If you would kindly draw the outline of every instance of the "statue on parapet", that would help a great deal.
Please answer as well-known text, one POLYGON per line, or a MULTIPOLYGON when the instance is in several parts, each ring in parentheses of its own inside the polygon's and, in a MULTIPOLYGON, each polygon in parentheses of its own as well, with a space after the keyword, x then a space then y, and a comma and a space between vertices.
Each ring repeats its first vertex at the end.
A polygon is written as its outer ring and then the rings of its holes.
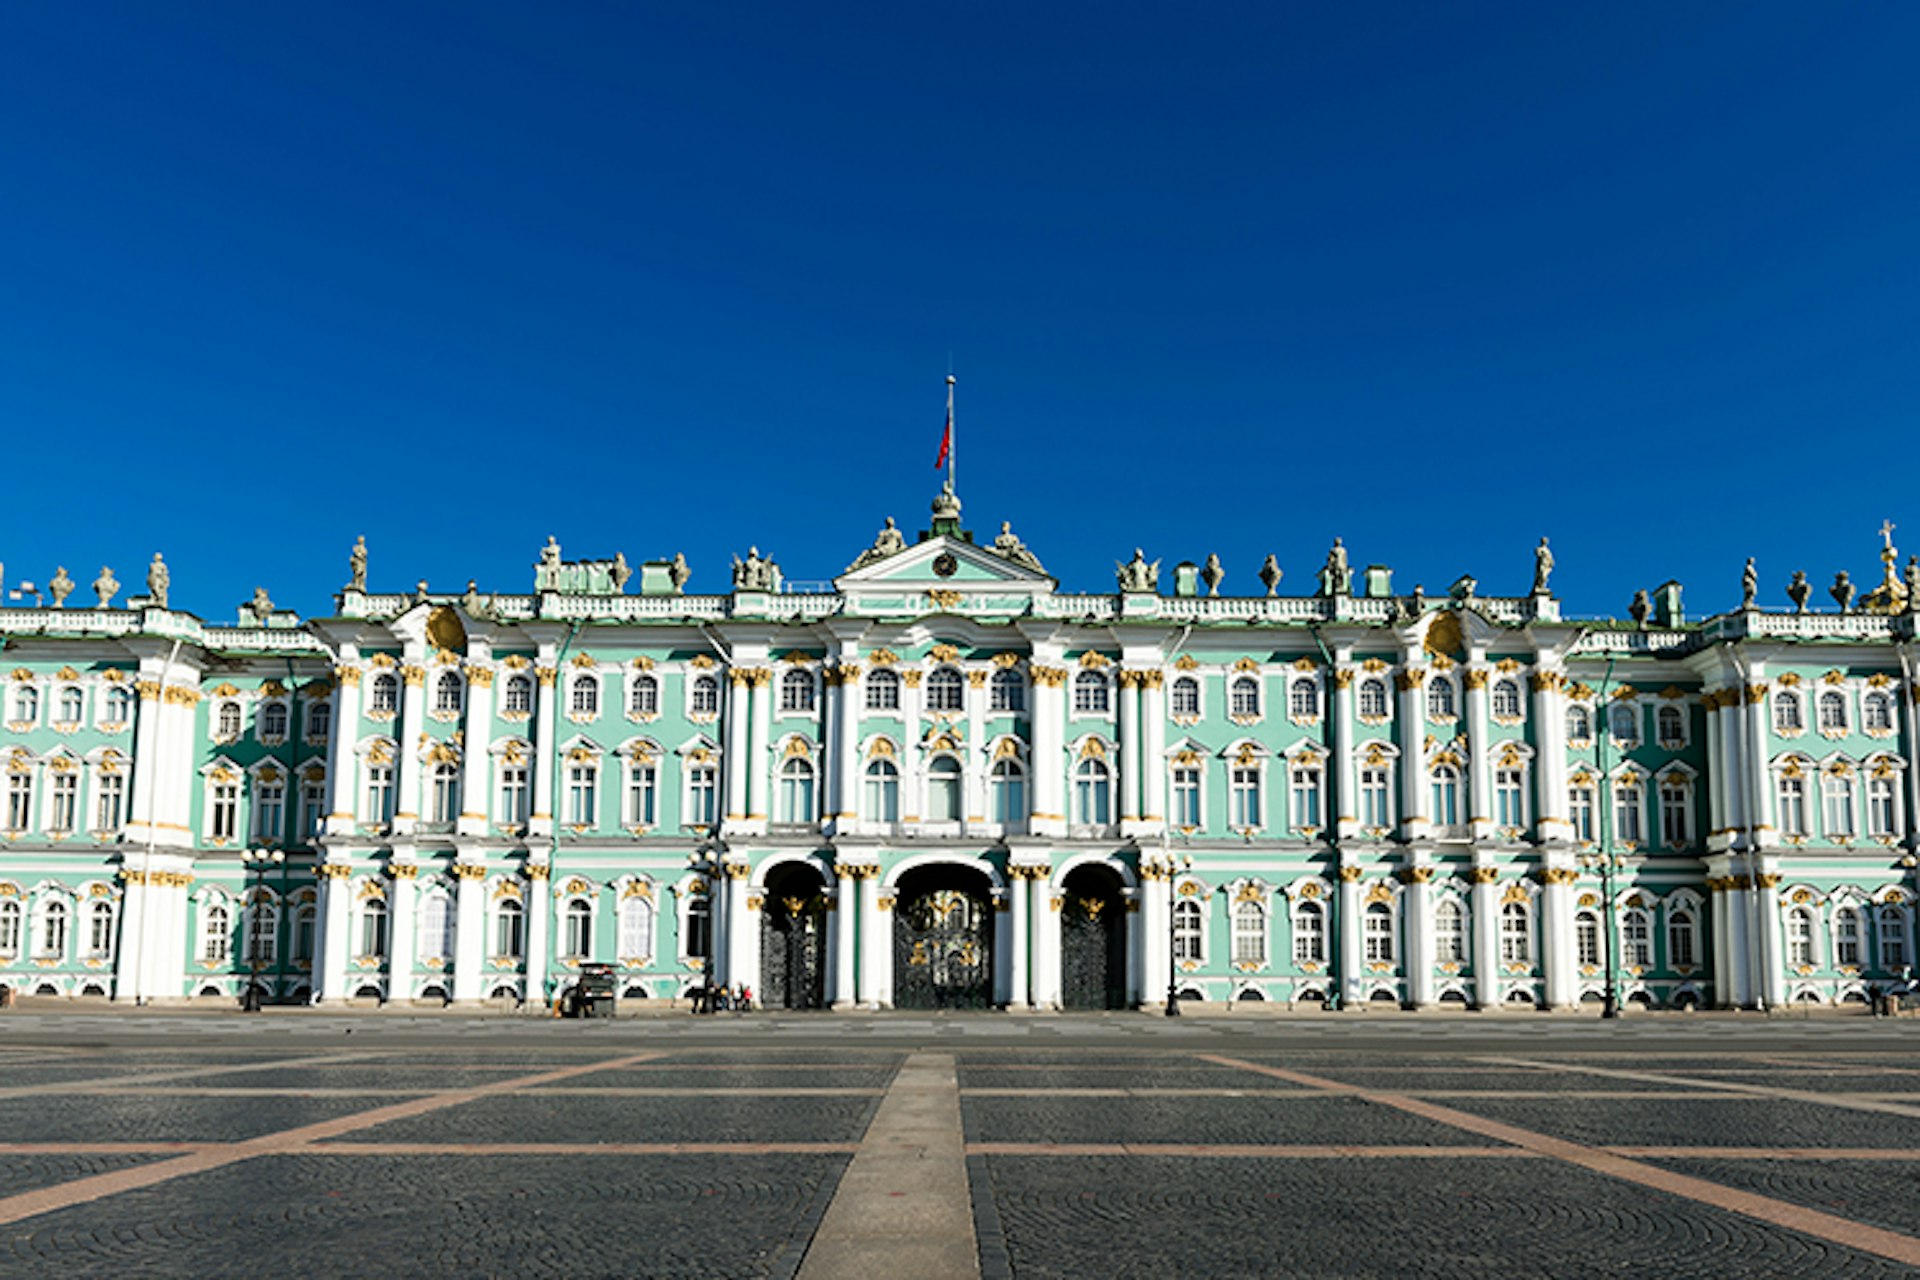
POLYGON ((357 591, 365 591, 367 576, 367 549, 364 535, 359 535, 350 553, 350 588, 357 591))
POLYGON ((1351 581, 1348 554, 1340 537, 1336 537, 1320 575, 1320 594, 1324 596, 1350 595, 1351 581))
POLYGON ((267 589, 262 586, 257 586, 250 601, 243 605, 243 610, 251 614, 258 625, 265 626, 275 611, 275 607, 269 596, 267 589))
POLYGON ((683 590, 692 573, 683 552, 676 552, 668 570, 668 578, 677 593, 683 590))
POLYGON ((1259 579, 1265 588, 1267 597, 1275 596, 1279 585, 1283 577, 1283 572, 1275 554, 1269 552, 1259 572, 1259 579))
POLYGON ((1742 577, 1742 609, 1754 609, 1758 588, 1758 580, 1754 557, 1749 557, 1746 562, 1742 577))
POLYGON ((1157 590, 1160 561, 1147 561, 1141 548, 1136 547, 1131 560, 1124 563, 1116 562, 1118 584, 1121 591, 1127 593, 1150 593, 1157 590))
POLYGON ((103 566, 99 576, 92 582, 92 588, 96 593, 99 608, 110 608, 113 597, 118 593, 121 585, 108 566, 103 566))
POLYGON ((736 554, 733 558, 733 586, 736 591, 777 591, 780 578, 777 564, 769 557, 762 559, 756 546, 750 546, 748 557, 743 561, 736 554))
POLYGON ((624 593, 625 586, 632 576, 632 570, 622 552, 617 552, 609 570, 609 577, 615 594, 624 593))
POLYGON ((168 596, 170 585, 170 573, 160 553, 156 552, 149 567, 147 578, 148 594, 153 606, 163 609, 168 608, 168 596))
POLYGON ((1535 566, 1531 593, 1535 595, 1549 595, 1549 579, 1554 567, 1554 558, 1549 546, 1547 537, 1542 536, 1535 552, 1535 566))
POLYGON ((561 549, 555 536, 549 535, 546 544, 542 547, 538 564, 536 568, 536 590, 558 590, 560 585, 561 549))
POLYGON ((903 551, 906 545, 904 535, 898 530, 894 517, 888 516, 881 531, 877 535, 872 545, 863 551, 849 567, 850 572, 878 562, 903 551))
POLYGON ((1836 573, 1834 582, 1830 589, 1830 594, 1838 604, 1842 613, 1849 613, 1856 590, 1850 579, 1849 573, 1844 569, 1836 573))
POLYGON ((1019 537, 1012 532, 1010 521, 1003 521, 1000 533, 994 538, 992 549, 995 553, 1014 563, 1041 573, 1045 572, 1040 562, 1019 537))
POLYGON ((53 599, 53 606, 58 609, 64 608, 64 602, 74 589, 76 585, 64 566, 58 566, 53 578, 49 581, 48 590, 53 599))
POLYGON ((1200 572, 1200 578, 1205 585, 1209 596, 1217 596, 1219 587, 1225 576, 1223 565, 1217 553, 1209 553, 1200 572))
POLYGON ((1807 612, 1807 605, 1812 589, 1804 570, 1795 570, 1786 589, 1786 593, 1794 607, 1795 614, 1803 614, 1807 612))
POLYGON ((1648 618, 1652 610, 1649 592, 1643 589, 1635 592, 1629 607, 1630 616, 1638 628, 1645 629, 1648 618))

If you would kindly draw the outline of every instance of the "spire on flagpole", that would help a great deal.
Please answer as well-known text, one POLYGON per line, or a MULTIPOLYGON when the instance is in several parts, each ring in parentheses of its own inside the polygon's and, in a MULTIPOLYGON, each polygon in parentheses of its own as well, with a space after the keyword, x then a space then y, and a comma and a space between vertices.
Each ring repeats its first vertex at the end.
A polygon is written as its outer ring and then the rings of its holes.
POLYGON ((947 476, 945 487, 949 494, 955 493, 955 464, 953 440, 954 416, 954 396, 955 376, 950 372, 946 378, 948 393, 945 443, 944 448, 947 464, 947 476))

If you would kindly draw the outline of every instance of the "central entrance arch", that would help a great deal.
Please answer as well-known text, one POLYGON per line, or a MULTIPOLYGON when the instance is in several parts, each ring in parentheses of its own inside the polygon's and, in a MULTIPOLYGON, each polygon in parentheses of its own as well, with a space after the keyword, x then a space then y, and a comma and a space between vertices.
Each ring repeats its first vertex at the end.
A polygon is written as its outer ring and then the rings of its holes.
POLYGON ((1126 905, 1121 878, 1111 867, 1089 863, 1070 870, 1063 883, 1061 997, 1063 1007, 1070 1009, 1121 1009, 1127 1005, 1126 972, 1126 905))
POLYGON ((810 1009, 824 1007, 826 955, 826 902, 823 879, 815 868, 805 863, 787 863, 771 869, 766 876, 766 897, 761 913, 761 975, 759 1000, 767 1008, 810 1009))
POLYGON ((938 864, 913 869, 901 876, 895 892, 894 927, 894 1006, 905 1009, 990 1008, 993 1003, 993 956, 994 912, 990 882, 984 872, 956 864, 938 864))

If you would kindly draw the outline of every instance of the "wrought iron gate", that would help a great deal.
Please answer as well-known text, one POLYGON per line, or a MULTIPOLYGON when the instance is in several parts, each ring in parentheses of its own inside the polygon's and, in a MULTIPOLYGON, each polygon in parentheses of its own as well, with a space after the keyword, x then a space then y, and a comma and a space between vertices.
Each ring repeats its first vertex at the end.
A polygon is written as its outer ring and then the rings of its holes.
POLYGON ((762 912, 762 983, 759 998, 765 1007, 799 1009, 822 1007, 824 990, 825 902, 818 893, 805 896, 770 897, 762 912))
POLYGON ((1065 1007, 1075 1009, 1118 1009, 1126 1006, 1126 988, 1124 903, 1118 894, 1083 894, 1068 890, 1062 910, 1062 1002, 1065 1007))
POLYGON ((986 1008, 993 1003, 991 952, 993 912, 988 899, 952 887, 927 890, 900 901, 895 910, 895 963, 894 1002, 896 1007, 917 1009, 986 1008))

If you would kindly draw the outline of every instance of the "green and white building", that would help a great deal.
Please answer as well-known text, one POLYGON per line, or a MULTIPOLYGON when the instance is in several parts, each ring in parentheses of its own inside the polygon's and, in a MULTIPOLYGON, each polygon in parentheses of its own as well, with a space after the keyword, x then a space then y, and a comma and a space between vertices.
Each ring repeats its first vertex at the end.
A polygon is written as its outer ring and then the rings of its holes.
POLYGON ((5 796, 0 845, 0 981, 21 993, 152 1001, 237 998, 253 982, 279 1001, 514 1000, 542 1008, 586 961, 614 964, 624 999, 674 999, 711 978, 779 1007, 1157 1007, 1168 997, 1406 1007, 1570 1008, 1616 991, 1653 1007, 1855 1002, 1913 962, 1915 606, 1888 544, 1885 582, 1835 613, 1740 610, 1688 621, 1671 583, 1631 623, 1562 619, 1543 543, 1529 595, 1485 598, 1464 578, 1445 597, 1395 594, 1385 567, 1349 571, 1338 547, 1306 594, 1217 595, 1217 562, 1160 573, 1136 553, 1112 594, 1066 594, 1010 532, 976 543, 947 492, 917 542, 888 528, 828 590, 792 591, 756 552, 735 565, 729 594, 684 595, 685 562, 612 562, 564 562, 550 541, 529 594, 370 594, 361 553, 331 617, 300 619, 259 598, 224 626, 166 607, 164 579, 122 608, 2 608, 5 796))

